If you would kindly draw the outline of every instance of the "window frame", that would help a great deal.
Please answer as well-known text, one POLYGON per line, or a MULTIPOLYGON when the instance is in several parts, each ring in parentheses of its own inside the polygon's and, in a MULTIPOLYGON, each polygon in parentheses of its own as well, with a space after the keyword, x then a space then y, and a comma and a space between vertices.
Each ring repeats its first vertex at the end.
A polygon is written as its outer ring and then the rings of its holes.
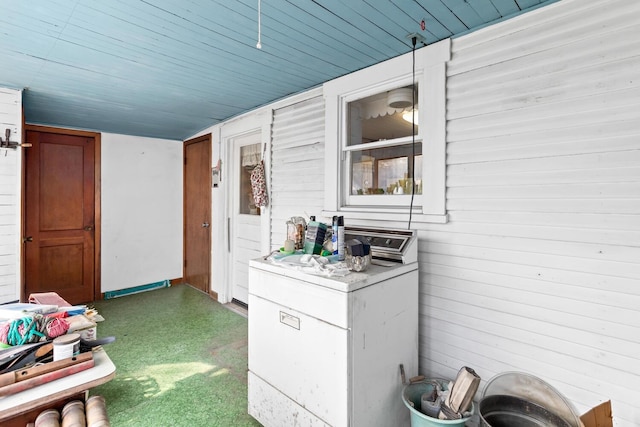
MULTIPOLYGON (((347 146, 348 119, 347 108, 348 103, 381 92, 410 84, 413 80, 413 59, 411 52, 323 84, 325 102, 325 195, 323 216, 343 215, 348 218, 401 221, 408 220, 410 195, 351 195, 348 157, 354 146, 347 146)), ((415 141, 422 144, 423 193, 414 195, 412 222, 430 222, 443 223, 447 221, 446 202, 446 63, 450 58, 450 38, 415 51, 415 77, 418 88, 418 123, 415 141)))

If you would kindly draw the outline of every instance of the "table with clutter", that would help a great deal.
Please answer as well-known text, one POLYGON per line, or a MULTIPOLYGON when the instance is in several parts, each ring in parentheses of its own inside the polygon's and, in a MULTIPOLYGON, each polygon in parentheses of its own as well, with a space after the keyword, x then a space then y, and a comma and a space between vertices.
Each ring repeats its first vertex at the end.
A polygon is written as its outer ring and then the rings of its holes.
POLYGON ((43 423, 45 419, 61 421, 66 417, 85 417, 88 426, 90 416, 99 417, 102 426, 109 426, 104 399, 97 395, 87 400, 89 389, 112 380, 117 369, 102 346, 115 338, 96 339, 98 322, 104 320, 95 310, 84 305, 73 306, 53 292, 30 295, 29 303, 17 303, 0 305, 0 425, 5 426, 28 426, 38 420, 43 423), (91 399, 93 414, 89 413, 91 399))

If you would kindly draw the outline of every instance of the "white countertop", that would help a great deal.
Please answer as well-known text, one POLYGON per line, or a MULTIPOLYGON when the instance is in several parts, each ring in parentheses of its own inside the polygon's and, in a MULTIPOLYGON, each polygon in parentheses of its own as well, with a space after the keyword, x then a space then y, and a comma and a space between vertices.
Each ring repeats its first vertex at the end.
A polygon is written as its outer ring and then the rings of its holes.
POLYGON ((270 272, 343 292, 351 292, 379 282, 418 269, 418 263, 404 264, 395 264, 389 267, 377 265, 371 265, 363 272, 351 272, 344 276, 332 276, 328 277, 324 275, 314 274, 296 268, 288 267, 277 261, 276 262, 262 258, 258 258, 250 261, 250 267, 270 272))
POLYGON ((85 370, 32 388, 21 392, 6 396, 0 397, 0 422, 54 401, 78 394, 91 388, 111 380, 115 375, 116 367, 103 349, 97 349, 93 354, 94 366, 85 370))

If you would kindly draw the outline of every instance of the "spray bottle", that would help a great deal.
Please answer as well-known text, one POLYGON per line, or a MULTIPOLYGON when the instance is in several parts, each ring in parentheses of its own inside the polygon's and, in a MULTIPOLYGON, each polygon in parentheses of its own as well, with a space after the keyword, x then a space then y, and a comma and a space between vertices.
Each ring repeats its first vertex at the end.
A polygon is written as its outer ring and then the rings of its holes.
POLYGON ((339 216, 337 221, 338 223, 338 236, 337 240, 338 246, 338 261, 345 261, 345 253, 344 230, 344 216, 339 216))

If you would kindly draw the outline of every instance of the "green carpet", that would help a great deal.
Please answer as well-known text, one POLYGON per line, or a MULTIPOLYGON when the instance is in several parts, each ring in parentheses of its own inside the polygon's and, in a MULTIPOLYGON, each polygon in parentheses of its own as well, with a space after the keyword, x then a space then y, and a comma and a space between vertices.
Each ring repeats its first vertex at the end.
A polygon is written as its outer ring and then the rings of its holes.
POLYGON ((90 395, 102 395, 106 398, 108 414, 113 427, 137 426, 197 427, 202 426, 259 426, 260 424, 247 414, 247 319, 227 309, 204 294, 186 285, 180 285, 93 303, 95 307, 106 320, 98 324, 98 337, 115 336, 116 341, 103 347, 116 366, 116 377, 109 382, 91 390, 90 395))

